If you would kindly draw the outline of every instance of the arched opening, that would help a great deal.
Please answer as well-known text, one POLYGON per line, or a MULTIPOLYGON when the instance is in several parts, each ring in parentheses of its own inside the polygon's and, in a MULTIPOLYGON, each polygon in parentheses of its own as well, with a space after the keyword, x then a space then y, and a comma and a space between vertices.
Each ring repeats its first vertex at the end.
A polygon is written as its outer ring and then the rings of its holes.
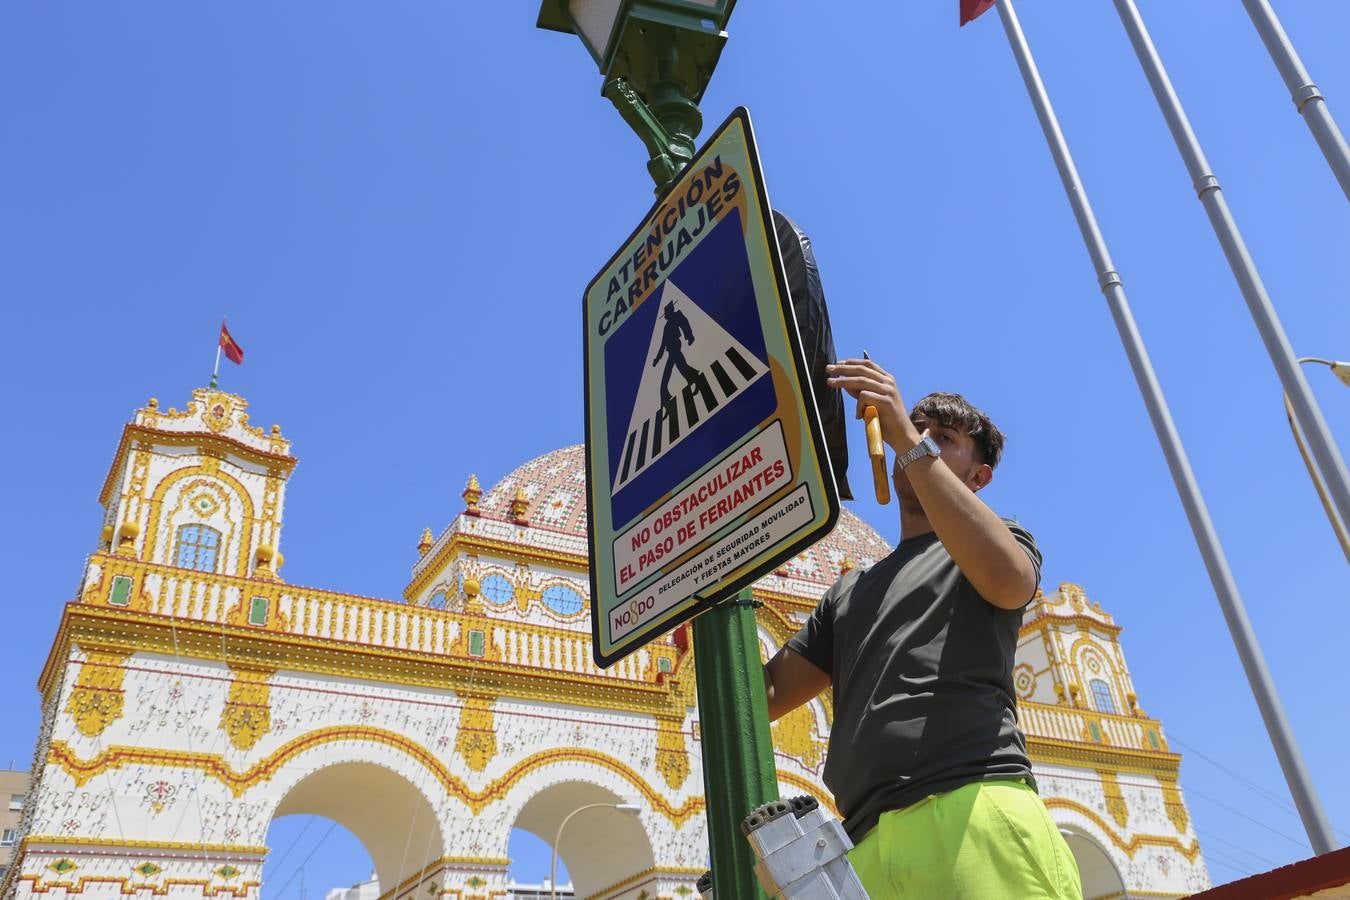
MULTIPOLYGON (((421 791, 403 777, 385 766, 364 762, 344 762, 323 767, 301 779, 288 791, 272 815, 274 820, 293 815, 319 816, 345 827, 364 848, 376 874, 381 895, 400 888, 397 897, 416 889, 425 870, 444 855, 444 841, 435 811, 421 791)), ((313 885, 316 892, 345 885, 313 885)), ((263 893, 273 894, 268 885, 264 884, 263 893)))
POLYGON ((1122 876, 1106 850, 1092 837, 1070 829, 1061 828, 1061 832, 1074 856, 1079 868, 1084 900, 1120 900, 1128 897, 1122 876))
MULTIPOLYGON (((511 860, 508 870, 508 882, 511 889, 508 900, 552 900, 553 894, 551 879, 552 848, 549 842, 519 827, 510 829, 507 856, 511 860)), ((559 857, 556 876, 558 884, 557 897, 561 900, 571 900, 575 896, 565 861, 559 857)))
MULTIPOLYGON (((514 826, 538 837, 551 846, 556 842, 560 872, 564 864, 573 884, 576 898, 590 897, 654 867, 655 863, 652 847, 639 817, 603 806, 581 810, 593 804, 613 805, 632 804, 633 800, 591 783, 570 781, 552 785, 535 794, 522 808, 514 826), (558 841, 559 828, 570 814, 569 818, 558 841)), ((567 880, 560 875, 559 882, 567 880)))
POLYGON ((333 900, 375 900, 379 894, 378 879, 374 877, 374 866, 365 848, 355 835, 335 821, 318 816, 293 814, 271 820, 264 843, 270 848, 262 870, 261 900, 324 900, 336 889, 344 892, 333 900))

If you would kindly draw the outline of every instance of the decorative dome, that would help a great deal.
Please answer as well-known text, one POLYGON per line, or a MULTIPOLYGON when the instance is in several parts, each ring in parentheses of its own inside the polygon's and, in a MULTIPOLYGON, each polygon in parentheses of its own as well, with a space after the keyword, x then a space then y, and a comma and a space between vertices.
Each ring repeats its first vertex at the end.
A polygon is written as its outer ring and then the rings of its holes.
MULTIPOLYGON (((586 539, 585 467, 584 446, 577 444, 544 454, 520 466, 503 478, 484 494, 479 507, 485 517, 509 521, 513 519, 512 502, 521 491, 528 502, 526 516, 531 526, 560 531, 586 539)), ((837 526, 828 536, 786 563, 778 571, 790 578, 827 585, 832 583, 846 566, 865 567, 889 554, 893 548, 890 542, 844 507, 837 526)))

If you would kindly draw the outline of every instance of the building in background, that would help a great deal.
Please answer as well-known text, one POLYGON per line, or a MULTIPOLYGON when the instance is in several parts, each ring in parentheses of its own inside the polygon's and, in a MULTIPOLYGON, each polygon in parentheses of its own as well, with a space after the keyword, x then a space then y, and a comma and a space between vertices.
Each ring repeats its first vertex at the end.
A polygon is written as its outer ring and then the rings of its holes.
POLYGON ((29 783, 29 772, 14 770, 0 770, 0 878, 3 878, 11 863, 21 829, 21 821, 29 783))
MULTIPOLYGON (((507 847, 513 827, 552 840, 564 817, 583 806, 557 847, 580 898, 689 898, 707 857, 698 714, 688 628, 682 628, 601 671, 591 660, 583 449, 569 446, 525 463, 485 492, 471 475, 441 534, 423 531, 409 582, 395 602, 285 584, 280 543, 285 487, 296 462, 281 431, 251 426, 243 397, 200 388, 182 411, 149 402, 124 429, 100 495, 102 531, 85 566, 79 596, 66 606, 39 684, 43 716, 27 818, 0 896, 26 898, 60 889, 68 896, 120 898, 144 890, 173 899, 258 898, 268 827, 277 816, 300 813, 331 818, 351 830, 371 854, 380 898, 502 898, 531 888, 509 885, 507 847), (622 803, 640 806, 637 817, 605 807, 622 803)), ((1189 895, 1210 883, 1178 783, 1180 758, 1138 703, 1113 619, 1073 584, 1035 599, 1022 629, 1014 681, 1041 793, 1078 859, 1088 898, 1189 895)), ((794 633, 839 573, 877 561, 892 547, 847 510, 834 533, 758 582, 760 638, 766 657, 794 633)), ((832 810, 821 776, 831 714, 828 694, 773 724, 780 792, 813 795, 832 810)), ((351 552, 361 552, 360 530, 339 521, 332 536, 351 552)))
POLYGON ((376 874, 372 873, 369 879, 346 888, 334 888, 328 891, 324 900, 377 900, 380 894, 378 879, 376 874))

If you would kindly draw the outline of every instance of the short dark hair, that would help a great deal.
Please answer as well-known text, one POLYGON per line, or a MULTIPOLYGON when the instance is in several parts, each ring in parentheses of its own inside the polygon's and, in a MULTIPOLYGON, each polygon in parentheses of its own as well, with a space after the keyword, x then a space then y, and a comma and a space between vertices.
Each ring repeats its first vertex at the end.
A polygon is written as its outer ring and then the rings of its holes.
POLYGON ((944 392, 932 392, 921 399, 911 408, 911 419, 918 414, 944 427, 950 428, 971 436, 982 461, 992 467, 998 467, 1006 437, 984 412, 973 406, 960 394, 944 392))

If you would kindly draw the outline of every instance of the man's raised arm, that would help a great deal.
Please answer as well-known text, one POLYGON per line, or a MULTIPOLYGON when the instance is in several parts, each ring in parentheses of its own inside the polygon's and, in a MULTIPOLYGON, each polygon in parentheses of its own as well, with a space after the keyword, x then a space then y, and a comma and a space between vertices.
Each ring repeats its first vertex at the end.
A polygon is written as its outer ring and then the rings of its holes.
POLYGON ((774 721, 812 699, 830 686, 831 677, 799 654, 784 646, 764 665, 764 673, 770 721, 774 721))

